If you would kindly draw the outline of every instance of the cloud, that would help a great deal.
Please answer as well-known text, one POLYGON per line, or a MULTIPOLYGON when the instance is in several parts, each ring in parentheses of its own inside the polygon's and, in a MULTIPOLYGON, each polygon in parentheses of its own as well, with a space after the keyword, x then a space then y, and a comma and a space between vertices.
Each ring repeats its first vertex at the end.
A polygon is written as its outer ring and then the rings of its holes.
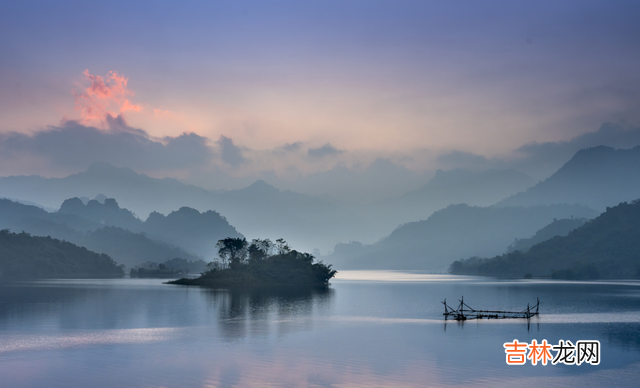
POLYGON ((101 125, 107 116, 111 116, 116 117, 128 111, 133 111, 140 112, 143 107, 133 104, 130 99, 136 94, 127 88, 128 78, 126 78, 115 71, 110 71, 104 78, 100 76, 90 74, 88 70, 84 70, 83 74, 91 84, 82 91, 73 90, 75 98, 75 108, 81 112, 81 122, 85 124, 94 124, 101 125))
POLYGON ((308 155, 313 158, 321 158, 327 156, 335 155, 343 153, 344 151, 337 149, 328 143, 318 148, 309 148, 308 151, 308 155))
POLYGON ((241 148, 233 144, 233 140, 222 135, 216 143, 217 143, 220 149, 220 154, 223 161, 232 167, 236 167, 246 162, 246 159, 242 155, 241 148))
POLYGON ((283 150, 289 152, 296 152, 300 150, 304 142, 298 141, 293 143, 288 143, 283 146, 282 147, 283 150))
POLYGON ((459 151, 453 151, 436 158, 440 168, 448 169, 459 168, 464 168, 473 170, 500 169, 512 168, 527 173, 537 180, 546 178, 555 172, 565 163, 572 158, 575 153, 581 149, 603 145, 618 148, 630 148, 640 144, 640 127, 625 128, 622 124, 604 123, 597 131, 585 133, 566 141, 538 143, 534 142, 523 145, 514 150, 510 156, 489 158, 471 153, 459 151))
POLYGON ((114 117, 108 115, 106 121, 109 126, 106 130, 84 125, 75 121, 68 121, 57 127, 52 126, 31 135, 12 133, 0 135, 0 151, 5 164, 14 158, 23 159, 27 157, 37 158, 46 162, 48 167, 59 168, 66 170, 74 170, 83 169, 96 162, 105 162, 118 166, 123 166, 146 171, 153 170, 176 169, 194 167, 209 163, 213 154, 207 139, 192 133, 184 133, 179 136, 154 139, 142 130, 129 127, 122 116, 114 117))

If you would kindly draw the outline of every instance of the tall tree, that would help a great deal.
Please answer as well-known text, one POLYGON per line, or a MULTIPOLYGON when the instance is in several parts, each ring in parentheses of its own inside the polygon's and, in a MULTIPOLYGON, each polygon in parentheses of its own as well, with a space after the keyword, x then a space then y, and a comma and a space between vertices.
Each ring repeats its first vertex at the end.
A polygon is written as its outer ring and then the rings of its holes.
POLYGON ((276 240, 275 246, 278 254, 281 255, 289 253, 291 250, 290 246, 288 244, 283 238, 280 238, 276 240))
POLYGON ((253 262, 261 260, 269 256, 272 248, 273 244, 270 239, 253 239, 251 244, 248 249, 249 259, 250 262, 253 262))
POLYGON ((232 268, 237 268, 240 264, 246 260, 248 244, 246 238, 227 238, 219 240, 216 246, 218 249, 218 256, 232 268))

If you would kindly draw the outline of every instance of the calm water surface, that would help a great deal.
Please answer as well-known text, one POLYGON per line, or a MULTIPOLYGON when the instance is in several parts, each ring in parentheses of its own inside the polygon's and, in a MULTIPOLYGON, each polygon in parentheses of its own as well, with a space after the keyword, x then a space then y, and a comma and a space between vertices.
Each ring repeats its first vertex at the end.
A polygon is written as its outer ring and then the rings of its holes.
POLYGON ((131 279, 103 280, 59 280, 0 284, 0 387, 182 387, 321 386, 351 387, 483 385, 488 386, 614 386, 636 386, 640 380, 640 282, 557 282, 530 280, 505 281, 472 277, 421 274, 416 272, 342 271, 328 290, 237 292, 165 285, 159 280, 131 279), (515 339, 526 342, 545 339, 554 344, 560 339, 575 341, 593 339, 601 341, 601 363, 597 366, 506 366, 503 343, 515 339), (543 301, 540 317, 530 320, 478 321, 443 324, 441 299, 454 302, 463 294, 466 303, 481 309, 521 309, 538 297, 543 301))

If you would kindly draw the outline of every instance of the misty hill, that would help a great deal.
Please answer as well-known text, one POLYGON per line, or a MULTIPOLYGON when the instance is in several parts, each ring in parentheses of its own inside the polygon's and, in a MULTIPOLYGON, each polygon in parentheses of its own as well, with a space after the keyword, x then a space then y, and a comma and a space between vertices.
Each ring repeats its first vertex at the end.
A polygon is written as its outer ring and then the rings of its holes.
MULTIPOLYGON (((130 266, 147 261, 163 261, 178 257, 190 260, 199 260, 196 255, 162 241, 153 240, 142 233, 136 233, 119 228, 111 227, 104 227, 104 224, 87 220, 77 215, 56 212, 50 213, 36 206, 26 205, 0 198, 0 229, 7 229, 17 232, 25 231, 36 236, 48 236, 59 239, 69 241, 97 252, 107 254, 120 263, 130 266)), ((116 202, 111 208, 117 213, 118 206, 116 202)))
MULTIPOLYGON (((474 206, 488 206, 500 200, 529 187, 533 184, 532 179, 526 174, 513 170, 490 170, 478 172, 460 169, 448 170, 450 171, 437 170, 434 177, 419 188, 408 192, 399 197, 390 198, 372 203, 361 204, 353 206, 354 211, 367 223, 366 227, 373 229, 369 224, 379 226, 375 228, 376 240, 391 233, 398 225, 422 219, 426 219, 436 211, 444 208, 450 205, 463 203, 474 206)), ((357 236, 344 234, 341 240, 358 240, 357 236)))
POLYGON ((183 207, 165 216, 156 212, 151 213, 142 226, 144 232, 151 237, 179 246, 188 251, 209 259, 215 255, 216 250, 215 246, 218 240, 230 237, 243 237, 234 227, 229 224, 225 218, 215 211, 208 211, 203 213, 191 208, 183 207))
POLYGON ((324 198, 280 190, 260 180, 243 189, 224 192, 213 192, 168 178, 158 179, 137 173, 127 168, 117 168, 104 163, 97 163, 90 166, 87 171, 61 178, 44 178, 36 176, 17 176, 0 178, 0 195, 19 198, 56 208, 67 198, 80 197, 92 198, 101 193, 110 198, 116 198, 122 207, 129 209, 143 218, 154 211, 165 214, 186 206, 205 212, 212 210, 225 215, 229 222, 248 235, 261 235, 274 239, 287 235, 299 245, 314 248, 324 241, 340 241, 345 233, 355 232, 357 237, 364 237, 370 232, 359 228, 367 223, 353 214, 350 210, 324 198))
POLYGON ((549 178, 541 182, 524 192, 516 194, 498 203, 497 206, 525 206, 560 203, 579 203, 601 211, 610 206, 640 197, 640 146, 629 149, 614 149, 610 147, 600 146, 581 150, 576 153, 573 158, 549 178))
POLYGON ((473 258, 454 262, 449 270, 456 274, 471 274, 478 275, 519 277, 529 274, 536 276, 551 276, 555 278, 576 279, 621 278, 635 278, 640 276, 640 201, 636 200, 632 204, 624 203, 608 209, 601 215, 562 237, 558 236, 533 246, 526 254, 518 251, 487 259, 473 258))
POLYGON ((139 174, 128 168, 117 168, 105 163, 94 163, 86 171, 61 178, 45 178, 38 176, 14 176, 0 178, 0 188, 2 196, 18 198, 42 204, 45 206, 58 209, 63 201, 69 198, 80 197, 94 198, 99 194, 104 194, 110 198, 115 198, 128 209, 133 209, 140 216, 145 217, 153 211, 159 211, 167 213, 185 204, 171 204, 183 198, 187 200, 191 199, 206 198, 209 192, 201 188, 184 184, 172 178, 156 179, 143 174, 139 174))
POLYGON ((437 170, 435 176, 428 182, 418 189, 407 193, 401 197, 385 200, 380 203, 380 210, 388 220, 394 220, 394 226, 410 221, 427 218, 434 212, 450 205, 463 203, 473 206, 489 206, 504 198, 523 190, 533 185, 533 180, 526 174, 513 170, 490 170, 477 172, 461 169, 448 170, 450 171, 437 170))
MULTIPOLYGON (((193 255, 211 258, 215 250, 215 245, 218 240, 228 237, 241 237, 241 235, 225 218, 215 211, 209 211, 201 213, 197 210, 187 207, 183 207, 165 216, 157 212, 152 212, 144 223, 129 210, 120 207, 115 199, 105 198, 102 204, 96 200, 91 200, 84 204, 82 200, 76 197, 64 201, 58 213, 85 219, 101 226, 113 226, 130 231, 146 233, 150 238, 178 246, 192 255, 183 258, 191 260, 193 255)), ((261 189, 258 183, 246 189, 261 189)), ((132 241, 136 239, 142 241, 139 237, 131 237, 132 241)))
POLYGON ((326 195, 347 202, 370 202, 392 197, 400 197, 409 191, 414 190, 423 185, 428 179, 428 174, 415 172, 384 158, 379 158, 364 168, 353 167, 349 168, 339 165, 328 171, 323 171, 300 177, 294 181, 272 177, 264 179, 278 187, 310 195, 326 195), (379 184, 385 182, 384 186, 379 184))
MULTIPOLYGON (((78 198, 72 198, 64 201, 58 213, 66 215, 71 215, 88 220, 100 226, 113 226, 130 231, 146 233, 150 238, 178 246, 192 254, 182 255, 186 259, 195 259, 194 255, 211 258, 215 249, 215 243, 220 239, 228 237, 242 237, 235 228, 229 224, 225 218, 215 211, 209 211, 202 213, 192 208, 184 207, 165 216, 157 212, 152 212, 144 223, 130 211, 120 207, 115 199, 107 198, 101 203, 96 200, 89 200, 86 205, 78 198)), ((146 237, 129 236, 129 240, 141 243, 146 237)), ((114 252, 110 252, 116 257, 120 257, 123 262, 129 262, 114 252)), ((151 247, 148 240, 143 245, 151 247)), ((103 244, 101 250, 108 246, 103 244)))
MULTIPOLYGON (((429 217, 433 212, 459 200, 479 205, 490 203, 527 187, 531 180, 525 175, 512 170, 492 170, 484 172, 472 172, 461 170, 441 172, 422 188, 409 194, 405 197, 375 203, 355 204, 340 203, 324 197, 306 195, 278 189, 260 180, 242 189, 223 192, 212 192, 171 179, 158 179, 138 174, 127 168, 116 168, 107 164, 94 164, 87 171, 64 178, 16 177, 0 178, 0 195, 19 197, 49 206, 54 199, 60 203, 69 197, 82 196, 91 198, 101 193, 118 200, 121 206, 143 216, 154 211, 165 214, 185 206, 204 212, 212 210, 224 215, 228 221, 246 236, 264 236, 274 240, 286 234, 294 244, 308 251, 318 248, 328 252, 336 242, 353 240, 371 243, 391 233, 400 224, 429 217)), ((199 248, 195 251, 173 239, 172 243, 197 254, 202 254, 209 247, 199 248)), ((504 244, 503 249, 517 237, 530 236, 544 224, 526 234, 514 236, 504 244)))
POLYGON ((550 224, 537 231, 535 235, 530 238, 526 238, 518 239, 506 249, 508 253, 518 250, 523 253, 528 251, 532 246, 544 241, 548 240, 556 236, 565 236, 569 234, 569 232, 583 225, 588 221, 584 218, 572 218, 570 219, 562 219, 558 220, 556 219, 550 224))
POLYGON ((26 233, 13 233, 3 229, 0 233, 0 276, 6 279, 23 278, 79 278, 84 277, 97 278, 120 277, 124 276, 124 270, 107 255, 93 252, 73 244, 48 237, 36 237, 26 233))
POLYGON ((143 233, 135 233, 121 228, 108 226, 92 231, 87 232, 76 241, 70 240, 93 251, 107 254, 112 257, 117 259, 118 262, 131 267, 144 262, 151 261, 156 261, 160 262, 178 258, 191 261, 197 261, 201 259, 197 256, 188 252, 181 248, 165 242, 152 239, 148 237, 143 233))
POLYGON ((0 228, 21 231, 23 230, 36 235, 50 236, 62 239, 72 240, 78 232, 83 232, 100 227, 92 222, 76 216, 67 214, 50 213, 39 207, 24 204, 5 199, 0 199, 0 228))
POLYGON ((377 243, 359 248, 357 243, 346 244, 336 248, 336 252, 326 257, 339 269, 410 269, 445 270, 453 260, 474 255, 495 255, 504 252, 504 248, 517 237, 531 235, 557 218, 568 218, 572 216, 592 218, 598 213, 582 205, 562 205, 536 206, 527 208, 513 207, 475 207, 461 204, 450 206, 436 212, 426 220, 408 223, 400 226, 387 237, 377 243))
POLYGON ((142 222, 130 211, 119 206, 115 199, 111 198, 105 198, 102 203, 97 200, 90 200, 85 204, 81 199, 74 197, 64 201, 58 211, 59 214, 68 214, 83 218, 96 224, 114 226, 126 229, 132 231, 139 231, 142 227, 142 222))
POLYGON ((411 201, 422 200, 439 209, 450 204, 464 203, 474 206, 488 206, 505 197, 526 189, 534 184, 532 178, 525 174, 514 170, 489 170, 478 172, 460 169, 456 169, 448 171, 437 170, 434 178, 418 190, 407 193, 403 198, 411 201))

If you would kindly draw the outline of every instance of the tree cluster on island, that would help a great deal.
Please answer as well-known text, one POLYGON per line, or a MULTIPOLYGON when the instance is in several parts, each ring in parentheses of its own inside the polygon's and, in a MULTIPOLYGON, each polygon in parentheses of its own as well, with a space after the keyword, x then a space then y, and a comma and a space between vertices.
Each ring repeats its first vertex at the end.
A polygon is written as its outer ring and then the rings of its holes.
POLYGON ((337 272, 329 265, 319 262, 314 262, 315 257, 308 253, 299 252, 291 248, 285 240, 281 238, 273 242, 269 239, 253 239, 250 244, 245 238, 233 238, 229 237, 218 241, 216 246, 218 250, 218 259, 208 264, 206 269, 199 278, 191 279, 184 278, 168 283, 172 284, 214 286, 258 286, 281 285, 328 285, 330 279, 334 277, 337 272))

